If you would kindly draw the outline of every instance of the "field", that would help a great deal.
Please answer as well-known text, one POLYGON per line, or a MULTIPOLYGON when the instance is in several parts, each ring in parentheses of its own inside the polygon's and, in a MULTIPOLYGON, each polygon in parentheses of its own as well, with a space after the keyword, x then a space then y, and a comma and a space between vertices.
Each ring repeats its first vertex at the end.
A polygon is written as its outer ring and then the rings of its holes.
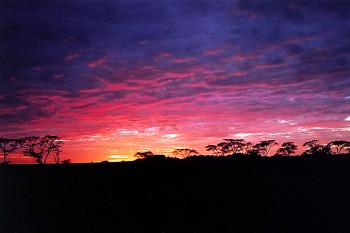
POLYGON ((150 232, 155 233, 195 233, 244 232, 250 233, 271 232, 350 232, 348 225, 350 217, 350 158, 330 158, 308 159, 300 158, 259 158, 251 159, 245 158, 174 160, 124 162, 118 163, 47 165, 12 165, 0 167, 0 232, 5 233, 77 232, 136 233, 150 232))

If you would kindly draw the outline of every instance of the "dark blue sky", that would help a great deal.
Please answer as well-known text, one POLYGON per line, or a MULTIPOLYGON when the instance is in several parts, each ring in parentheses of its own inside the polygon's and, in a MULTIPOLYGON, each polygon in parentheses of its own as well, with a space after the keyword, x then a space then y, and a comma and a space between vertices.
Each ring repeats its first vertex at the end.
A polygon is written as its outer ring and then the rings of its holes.
POLYGON ((299 1, 146 1, 75 1, 0 1, 0 16, 1 53, 0 72, 0 118, 3 137, 52 134, 57 134, 66 139, 66 156, 81 161, 112 159, 126 159, 137 151, 148 149, 158 153, 166 153, 177 147, 184 146, 204 151, 204 145, 216 143, 223 138, 243 138, 253 142, 272 138, 281 141, 319 139, 323 142, 338 139, 350 139, 350 2, 329 0, 299 1), (78 154, 90 155, 84 158, 78 154))

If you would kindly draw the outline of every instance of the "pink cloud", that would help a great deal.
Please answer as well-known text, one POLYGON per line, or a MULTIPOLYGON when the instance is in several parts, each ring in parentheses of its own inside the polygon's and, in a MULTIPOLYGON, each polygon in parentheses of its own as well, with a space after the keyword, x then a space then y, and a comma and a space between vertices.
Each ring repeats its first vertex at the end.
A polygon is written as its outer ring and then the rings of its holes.
POLYGON ((166 72, 165 71, 164 76, 171 78, 187 78, 191 76, 192 75, 193 75, 192 73, 184 72, 176 72, 168 71, 170 72, 166 72))
POLYGON ((172 61, 174 63, 189 63, 190 62, 194 60, 191 58, 173 58, 172 61))
MULTIPOLYGON (((348 125, 343 114, 341 120, 331 119, 322 113, 322 109, 332 104, 311 94, 319 84, 314 83, 310 89, 310 82, 319 75, 305 76, 305 80, 289 79, 285 84, 279 80, 283 74, 274 79, 260 70, 283 67, 283 72, 291 72, 285 63, 271 64, 263 60, 261 54, 249 54, 237 53, 220 59, 219 66, 212 67, 210 62, 187 58, 178 59, 173 66, 164 66, 160 63, 149 61, 138 62, 132 65, 132 69, 128 66, 109 66, 111 72, 104 75, 89 70, 89 81, 95 84, 87 87, 83 86, 75 92, 35 89, 36 88, 23 90, 17 94, 25 97, 30 106, 41 106, 42 110, 54 113, 44 118, 39 118, 23 126, 22 130, 12 130, 17 133, 46 134, 57 134, 67 141, 63 149, 63 158, 71 158, 73 162, 100 161, 110 158, 134 159, 133 154, 140 150, 148 149, 156 153, 170 153, 175 147, 184 146, 198 150, 201 154, 207 154, 204 148, 206 145, 220 142, 223 138, 242 137, 255 143, 265 139, 275 139, 281 142, 295 140, 298 144, 309 139, 319 139, 323 142, 328 140, 331 133, 336 139, 349 136, 348 125), (239 70, 235 65, 247 62, 253 64, 249 70, 239 70), (319 107, 315 107, 301 104, 312 97, 319 107)), ((88 66, 102 68, 107 61, 104 57, 90 62, 88 66)), ((53 77, 57 76, 57 81, 69 81, 67 76, 57 72, 53 77)), ((158 56, 173 62, 171 53, 158 56)), ((20 113, 24 105, 16 110, 9 108, 6 112, 16 111, 20 113)))
POLYGON ((79 53, 75 53, 73 54, 67 55, 63 60, 67 62, 67 61, 71 61, 81 56, 80 55, 79 53))
POLYGON ((64 75, 62 74, 56 74, 53 76, 55 79, 59 79, 64 77, 64 75))
POLYGON ((289 66, 286 64, 261 64, 263 65, 258 65, 254 68, 261 69, 266 69, 277 68, 289 66))
POLYGON ((105 63, 106 61, 106 59, 105 58, 101 58, 101 59, 94 60, 89 62, 88 65, 88 67, 93 68, 97 67, 105 63))
POLYGON ((171 53, 165 52, 161 52, 157 54, 153 57, 154 61, 160 61, 158 60, 169 58, 171 55, 171 53))
POLYGON ((272 44, 267 46, 260 49, 260 51, 264 51, 276 49, 280 48, 287 45, 299 43, 308 41, 312 40, 316 40, 320 38, 320 36, 324 36, 322 35, 309 35, 307 36, 303 36, 291 38, 289 38, 275 44, 272 44))
POLYGON ((220 48, 208 50, 204 51, 203 54, 205 56, 213 56, 218 55, 224 52, 228 49, 234 47, 232 46, 225 46, 224 48, 220 48))

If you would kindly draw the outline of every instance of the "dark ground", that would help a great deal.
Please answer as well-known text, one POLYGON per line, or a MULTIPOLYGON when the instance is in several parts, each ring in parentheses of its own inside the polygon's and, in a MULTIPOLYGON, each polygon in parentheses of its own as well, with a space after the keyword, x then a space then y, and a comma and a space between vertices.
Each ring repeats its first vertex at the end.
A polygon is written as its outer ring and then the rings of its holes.
POLYGON ((318 159, 286 158, 230 159, 187 160, 141 161, 122 163, 50 165, 12 165, 0 167, 0 233, 78 232, 139 233, 147 232, 158 233, 164 232, 169 233, 209 233, 232 232, 258 233, 265 232, 350 232, 350 158, 328 158, 318 159))

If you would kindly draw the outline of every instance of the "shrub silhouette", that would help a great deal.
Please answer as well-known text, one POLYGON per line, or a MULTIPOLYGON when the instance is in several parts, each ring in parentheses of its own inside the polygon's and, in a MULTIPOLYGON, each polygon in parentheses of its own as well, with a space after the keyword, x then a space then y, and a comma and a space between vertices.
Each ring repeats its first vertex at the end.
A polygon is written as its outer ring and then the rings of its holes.
POLYGON ((70 164, 71 163, 71 159, 64 159, 66 160, 62 160, 61 163, 64 164, 70 164))

